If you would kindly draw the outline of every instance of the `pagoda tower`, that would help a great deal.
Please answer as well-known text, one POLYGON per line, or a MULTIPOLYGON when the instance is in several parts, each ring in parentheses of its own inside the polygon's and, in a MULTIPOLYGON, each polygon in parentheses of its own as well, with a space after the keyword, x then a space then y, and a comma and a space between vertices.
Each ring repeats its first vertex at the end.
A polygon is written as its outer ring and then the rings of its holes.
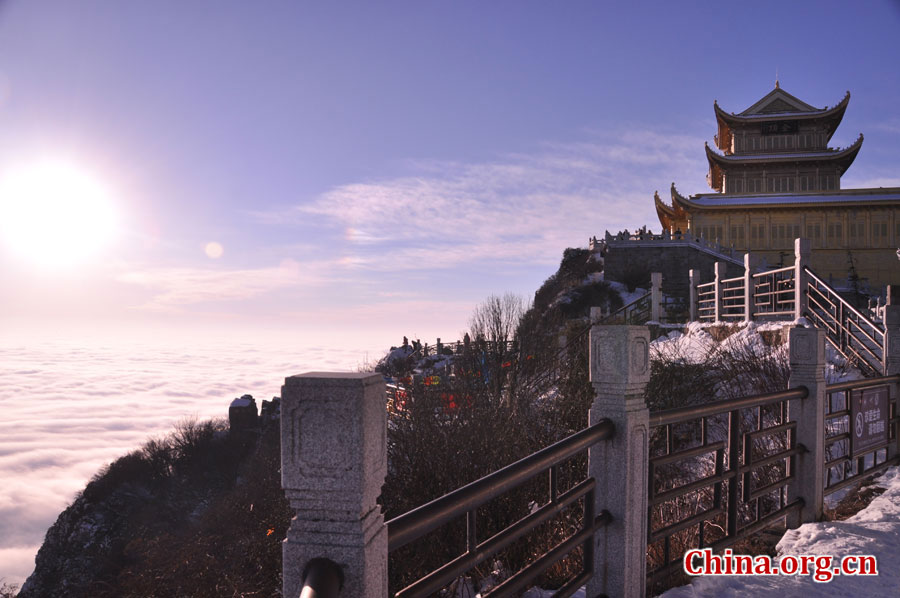
POLYGON ((719 131, 714 139, 718 152, 707 144, 706 153, 709 164, 708 183, 713 190, 726 194, 784 193, 839 190, 841 176, 853 162, 862 144, 862 135, 850 146, 840 149, 829 148, 828 143, 841 122, 850 98, 849 91, 835 107, 815 108, 785 91, 776 82, 776 88, 740 114, 726 112, 713 102, 719 131))
POLYGON ((884 285, 900 283, 900 188, 845 189, 841 185, 841 178, 854 161, 862 145, 863 135, 845 149, 828 147, 849 103, 849 92, 833 107, 817 108, 788 93, 776 82, 775 88, 738 115, 724 110, 714 101, 717 129, 712 147, 707 142, 705 150, 709 166, 707 182, 714 192, 685 196, 671 184, 669 204, 654 193, 655 209, 663 229, 681 239, 680 232, 693 239, 713 243, 741 252, 750 252, 770 264, 783 264, 792 254, 795 238, 804 237, 811 241, 813 269, 837 283, 853 268, 875 292, 884 285))

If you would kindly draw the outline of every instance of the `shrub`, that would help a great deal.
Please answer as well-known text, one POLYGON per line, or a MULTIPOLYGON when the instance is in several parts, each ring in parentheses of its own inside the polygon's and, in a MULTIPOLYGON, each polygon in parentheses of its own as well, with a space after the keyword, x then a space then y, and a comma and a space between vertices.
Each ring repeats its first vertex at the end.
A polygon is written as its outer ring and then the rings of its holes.
POLYGON ((9 584, 0 579, 0 598, 14 598, 17 594, 18 590, 18 586, 14 584, 9 584))
MULTIPOLYGON (((408 397, 404 410, 390 415, 388 430, 388 477, 382 494, 386 519, 397 516, 495 471, 585 427, 593 390, 587 379, 587 338, 584 325, 572 324, 570 341, 560 350, 558 337, 566 328, 551 330, 539 325, 527 336, 518 336, 519 354, 506 356, 508 365, 494 370, 491 356, 479 342, 472 342, 469 351, 455 360, 456 376, 435 388, 416 383, 407 388, 408 397), (501 393, 493 382, 496 370, 502 372, 501 393), (551 345, 541 341, 552 337, 551 345)), ((391 554, 390 587, 393 592, 460 555, 465 543, 465 526, 457 521, 446 525, 418 541, 391 554)), ((554 545, 581 523, 581 512, 574 507, 503 552, 494 562, 473 572, 476 579, 496 579, 493 570, 516 571, 554 545)), ((546 478, 540 475, 535 481, 495 499, 478 510, 478 537, 483 540, 528 514, 532 505, 547 502, 546 478)), ((580 457, 560 467, 560 493, 586 475, 586 458, 580 457)), ((572 571, 579 558, 577 553, 564 564, 553 569, 545 583, 551 585, 572 571)))
POLYGON ((651 272, 648 266, 631 262, 626 267, 621 276, 622 278, 621 283, 625 285, 629 292, 634 292, 638 288, 649 288, 651 280, 651 272))
MULTIPOLYGON (((673 339, 664 344, 654 344, 651 353, 651 374, 646 393, 650 410, 666 409, 781 390, 787 387, 789 372, 786 346, 766 344, 753 327, 723 331, 714 329, 712 336, 698 327, 692 327, 682 339, 673 339), (696 341, 688 345, 687 340, 696 341)), ((711 488, 705 488, 655 506, 650 511, 650 529, 659 529, 713 507, 714 494, 711 488)), ((659 489, 673 489, 713 474, 716 466, 711 452, 686 461, 681 461, 658 468, 651 483, 659 489)), ((690 449, 701 444, 699 420, 672 426, 672 439, 665 438, 663 427, 654 429, 650 439, 650 455, 665 455, 669 441, 674 451, 690 449)), ((675 534, 670 540, 670 558, 677 558, 685 549, 698 546, 698 527, 694 525, 675 534)), ((775 433, 752 445, 754 462, 786 447, 787 433, 775 433)), ((728 414, 706 419, 707 442, 728 442, 728 414)), ((783 464, 778 463, 753 471, 751 482, 756 489, 776 481, 784 475, 783 464)), ((740 518, 746 522, 778 508, 770 496, 762 496, 756 513, 751 503, 740 503, 740 518)), ((709 545, 724 534, 725 515, 716 515, 707 524, 705 542, 709 545)), ((656 568, 664 562, 662 540, 648 546, 648 568, 656 568)), ((780 420, 778 405, 768 405, 758 411, 764 427, 772 426, 780 420)), ((744 409, 738 424, 743 431, 756 430, 757 414, 756 409, 744 409)), ((677 574, 673 579, 676 585, 682 582, 677 574)), ((653 589, 659 592, 667 587, 663 585, 653 589)))

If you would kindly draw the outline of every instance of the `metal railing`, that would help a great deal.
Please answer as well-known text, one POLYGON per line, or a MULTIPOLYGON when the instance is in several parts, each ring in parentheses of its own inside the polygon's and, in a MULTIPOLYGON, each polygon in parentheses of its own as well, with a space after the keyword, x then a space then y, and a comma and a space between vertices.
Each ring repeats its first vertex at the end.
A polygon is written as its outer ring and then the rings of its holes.
POLYGON ((579 546, 583 547, 583 570, 566 582, 554 595, 562 598, 573 595, 593 574, 594 533, 610 521, 608 512, 595 513, 596 480, 589 476, 565 491, 558 489, 559 465, 597 443, 612 437, 615 427, 609 419, 604 420, 502 469, 387 522, 389 552, 396 550, 457 519, 466 517, 466 547, 461 555, 396 593, 397 598, 429 596, 490 557, 503 550, 575 504, 579 500, 583 501, 583 522, 578 531, 483 595, 492 597, 509 596, 521 591, 538 576, 579 546), (549 471, 549 500, 521 519, 488 538, 480 541, 477 531, 477 511, 480 506, 524 484, 538 475, 549 471))
POLYGON ((791 266, 758 273, 752 275, 754 289, 753 294, 753 316, 770 317, 792 317, 795 313, 795 295, 794 286, 795 268, 791 266))
POLYGON ((701 321, 715 321, 716 315, 717 289, 717 283, 715 282, 706 283, 697 285, 698 319, 701 321))
POLYGON ((612 313, 602 319, 602 324, 630 324, 634 325, 643 324, 651 319, 651 297, 652 293, 649 292, 612 313))
POLYGON ((786 488, 795 473, 795 458, 804 448, 796 442, 796 422, 787 421, 786 400, 805 399, 810 394, 804 386, 790 390, 650 413, 651 438, 650 442, 648 520, 648 581, 652 583, 683 567, 681 558, 687 549, 705 547, 724 548, 749 535, 772 525, 804 504, 799 498, 788 503, 786 488))
POLYGON ((801 266, 796 265, 752 274, 745 272, 745 276, 726 279, 717 278, 711 282, 696 285, 696 318, 702 322, 763 318, 793 319, 802 315, 807 316, 816 327, 824 329, 829 343, 867 376, 879 375, 885 371, 885 335, 884 326, 874 322, 850 304, 832 288, 801 262, 801 266), (747 306, 746 280, 752 281, 752 304, 747 306), (797 278, 802 270, 802 293, 797 292, 797 278), (797 305, 799 295, 802 304, 797 305))
POLYGON ((825 495, 830 494, 859 482, 863 478, 868 477, 900 462, 900 456, 890 455, 890 445, 897 443, 897 425, 900 420, 897 415, 896 393, 890 392, 890 386, 900 383, 900 374, 828 385, 826 391, 825 434, 825 495), (888 406, 886 440, 854 452, 851 445, 852 427, 857 423, 851 421, 851 394, 866 391, 877 391, 885 388, 888 406))
MULTIPOLYGON (((608 325, 615 324, 644 325, 653 319, 653 293, 649 292, 603 318, 599 323, 608 325)), ((660 293, 659 318, 660 323, 677 322, 682 322, 686 319, 687 305, 685 301, 679 298, 667 296, 660 293)))
POLYGON ((344 585, 344 575, 340 566, 330 559, 324 558, 314 558, 307 563, 302 575, 303 583, 299 598, 338 598, 344 585))
POLYGON ((723 320, 743 320, 745 315, 745 293, 744 276, 720 280, 722 299, 720 318, 723 320))
POLYGON ((807 268, 805 271, 809 278, 807 293, 807 315, 815 326, 826 330, 826 338, 842 355, 868 375, 875 375, 883 373, 885 333, 881 326, 873 322, 846 301, 832 288, 807 268))

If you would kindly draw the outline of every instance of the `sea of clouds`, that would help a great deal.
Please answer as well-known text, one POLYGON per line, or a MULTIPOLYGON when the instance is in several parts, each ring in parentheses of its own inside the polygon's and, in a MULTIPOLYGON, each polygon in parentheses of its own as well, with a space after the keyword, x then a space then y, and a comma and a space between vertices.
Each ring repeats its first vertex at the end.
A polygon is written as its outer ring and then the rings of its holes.
POLYGON ((231 398, 250 393, 259 401, 278 395, 285 376, 313 370, 356 370, 364 355, 358 350, 316 346, 294 346, 257 341, 137 341, 120 337, 111 341, 49 339, 44 341, 0 339, 0 581, 21 584, 34 568, 34 557, 49 526, 98 470, 116 458, 141 446, 149 437, 163 435, 184 418, 225 418, 231 398))

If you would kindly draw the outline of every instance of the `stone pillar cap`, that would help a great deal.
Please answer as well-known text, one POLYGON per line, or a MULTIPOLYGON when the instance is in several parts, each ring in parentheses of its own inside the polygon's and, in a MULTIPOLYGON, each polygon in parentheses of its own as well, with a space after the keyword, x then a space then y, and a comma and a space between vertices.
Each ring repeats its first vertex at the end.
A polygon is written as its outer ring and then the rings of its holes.
POLYGON ((349 387, 368 386, 382 381, 383 379, 380 374, 369 372, 308 372, 302 374, 291 376, 285 378, 285 384, 290 386, 309 385, 324 385, 342 387, 349 387))

